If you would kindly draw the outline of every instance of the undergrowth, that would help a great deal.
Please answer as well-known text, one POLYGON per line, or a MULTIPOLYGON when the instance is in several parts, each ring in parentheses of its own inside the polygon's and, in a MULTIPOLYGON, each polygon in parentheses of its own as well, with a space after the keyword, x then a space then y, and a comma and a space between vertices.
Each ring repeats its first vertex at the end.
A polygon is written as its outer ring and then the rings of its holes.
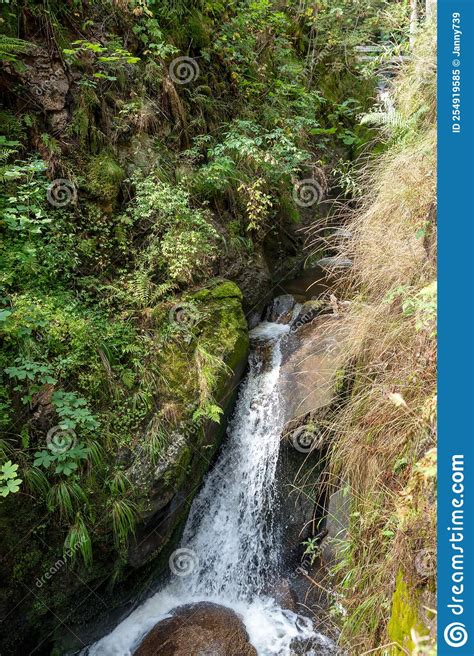
POLYGON ((353 298, 343 318, 349 334, 345 343, 347 362, 353 364, 354 383, 350 397, 331 426, 336 436, 329 459, 335 487, 343 487, 350 500, 350 524, 346 537, 338 543, 338 558, 333 573, 343 608, 341 640, 353 654, 428 653, 433 640, 435 567, 426 565, 426 559, 434 559, 436 544, 435 522, 436 432, 436 251, 435 70, 434 35, 431 29, 419 41, 411 61, 400 72, 393 87, 398 122, 384 121, 381 127, 385 152, 361 166, 359 185, 362 191, 360 200, 346 222, 352 236, 342 253, 354 262, 346 298, 353 298), (402 584, 408 591, 402 605, 407 619, 407 607, 411 603, 414 609, 405 626, 396 606, 402 584))

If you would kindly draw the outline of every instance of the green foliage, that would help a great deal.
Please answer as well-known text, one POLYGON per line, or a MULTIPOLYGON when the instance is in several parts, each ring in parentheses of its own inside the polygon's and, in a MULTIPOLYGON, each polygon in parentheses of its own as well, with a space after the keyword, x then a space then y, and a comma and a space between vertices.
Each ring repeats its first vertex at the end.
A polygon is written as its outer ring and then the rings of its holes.
MULTIPOLYGON (((373 136, 369 128, 359 125, 359 113, 367 112, 373 92, 370 67, 359 65, 352 46, 381 39, 387 52, 404 42, 394 5, 383 0, 318 2, 318 12, 310 2, 275 3, 268 0, 181 0, 108 2, 18 3, 7 8, 11 33, 32 18, 39 46, 61 50, 71 84, 66 105, 72 117, 64 132, 54 130, 24 77, 18 74, 15 90, 28 106, 1 107, 0 164, 0 334, 3 342, 0 357, 0 426, 8 437, 0 443, 9 478, 0 480, 2 494, 16 492, 20 481, 32 498, 20 511, 25 535, 46 508, 52 513, 42 530, 53 547, 74 563, 79 552, 93 579, 92 550, 104 578, 124 550, 135 529, 143 490, 130 484, 128 470, 142 450, 155 467, 181 421, 195 432, 204 422, 221 420, 220 395, 232 369, 245 358, 248 342, 241 295, 234 283, 211 280, 219 271, 246 269, 250 255, 260 256, 266 234, 279 224, 301 219, 291 195, 295 180, 311 175, 315 168, 333 172, 350 197, 357 193, 349 159, 373 136), (169 75, 169 62, 178 55, 191 56, 199 65, 199 77, 192 85, 175 85, 169 75), (65 178, 78 189, 77 201, 58 208, 48 203, 48 185, 56 178, 65 178), (180 302, 197 309, 190 326, 184 327, 170 317, 180 302)), ((0 54, 10 71, 19 71, 31 45, 11 37, 0 37, 0 54)), ((421 307, 432 302, 418 297, 404 309, 405 318, 429 315, 421 307)), ((13 493, 7 504, 21 505, 13 493)))
POLYGON ((14 391, 24 391, 25 386, 21 384, 24 380, 28 390, 22 395, 22 402, 26 404, 31 402, 33 395, 38 392, 41 387, 46 384, 54 384, 58 381, 52 376, 52 369, 50 365, 25 360, 21 357, 15 358, 15 366, 5 367, 4 372, 12 379, 20 382, 20 384, 14 387, 14 391))
POLYGON ((55 391, 52 396, 52 402, 61 420, 59 426, 64 430, 80 428, 86 431, 93 430, 100 425, 88 408, 87 400, 79 396, 74 392, 55 391))
POLYGON ((122 548, 125 544, 129 536, 134 534, 136 519, 136 507, 134 503, 128 499, 124 498, 117 498, 112 500, 110 506, 110 513, 114 537, 115 544, 118 549, 122 548))
POLYGON ((92 80, 86 79, 81 82, 85 85, 95 87, 95 80, 116 81, 117 77, 113 74, 118 69, 126 65, 130 65, 137 64, 141 59, 134 55, 124 48, 115 40, 104 45, 98 42, 94 42, 81 39, 72 42, 73 48, 67 48, 62 51, 71 65, 76 66, 80 66, 85 61, 87 61, 87 52, 93 56, 95 70, 92 75, 92 80))
POLYGON ((23 480, 17 477, 18 464, 13 464, 11 460, 10 460, 1 465, 0 470, 0 496, 5 497, 11 494, 13 494, 19 491, 20 485, 23 480))
POLYGON ((431 329, 431 334, 436 335, 435 330, 437 311, 437 284, 436 281, 424 287, 420 291, 413 292, 408 285, 403 285, 393 290, 386 295, 385 303, 393 303, 395 299, 399 299, 403 316, 415 318, 415 326, 417 331, 431 329))
POLYGON ((4 34, 0 34, 0 61, 16 62, 19 56, 30 51, 33 45, 30 42, 20 39, 8 36, 4 34))
POLYGON ((124 172, 120 165, 117 163, 111 154, 107 152, 103 152, 91 159, 88 166, 86 177, 88 190, 95 196, 104 201, 116 201, 121 182, 124 178, 124 172))
POLYGON ((310 560, 310 564, 313 565, 315 561, 320 554, 320 547, 317 538, 309 538, 302 543, 305 548, 303 554, 305 556, 309 556, 310 560))
POLYGON ((209 275, 210 267, 217 254, 216 245, 218 234, 210 222, 210 217, 204 210, 191 208, 189 193, 179 186, 174 187, 153 177, 141 180, 137 175, 135 179, 136 196, 127 213, 134 225, 139 223, 150 228, 150 235, 147 240, 147 246, 140 258, 140 268, 151 276, 153 272, 160 268, 173 280, 180 283, 190 282, 209 275))
POLYGON ((73 476, 69 479, 64 479, 60 480, 53 485, 48 492, 46 499, 48 509, 59 513, 60 519, 64 521, 70 521, 74 516, 77 508, 81 507, 87 504, 87 498, 84 491, 78 481, 73 476))
POLYGON ((90 567, 92 563, 92 544, 89 532, 87 528, 81 513, 77 513, 75 523, 70 528, 64 543, 64 558, 70 558, 73 563, 79 551, 82 555, 83 561, 86 567, 90 567))
POLYGON ((35 451, 35 459, 33 463, 34 467, 41 467, 48 469, 53 465, 55 474, 62 474, 65 476, 70 476, 78 470, 80 460, 85 460, 88 458, 90 451, 84 444, 80 442, 62 452, 62 450, 53 444, 48 445, 48 450, 35 451))

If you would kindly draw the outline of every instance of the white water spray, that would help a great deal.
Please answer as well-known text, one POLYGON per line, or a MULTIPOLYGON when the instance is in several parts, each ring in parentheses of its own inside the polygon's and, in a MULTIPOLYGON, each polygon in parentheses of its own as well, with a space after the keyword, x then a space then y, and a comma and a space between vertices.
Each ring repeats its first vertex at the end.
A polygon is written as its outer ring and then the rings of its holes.
POLYGON ((170 560, 170 567, 174 575, 167 586, 140 606, 110 634, 91 647, 87 653, 91 656, 131 656, 143 637, 159 621, 170 616, 170 611, 185 604, 201 601, 211 601, 231 608, 241 615, 251 641, 260 656, 290 656, 292 640, 297 639, 312 641, 313 646, 301 654, 332 654, 332 642, 314 632, 310 620, 280 607, 265 591, 278 572, 280 548, 279 524, 274 514, 277 507, 276 472, 283 421, 278 385, 281 360, 281 343, 290 326, 264 322, 250 333, 257 346, 251 352, 248 377, 242 386, 236 409, 228 431, 228 439, 218 460, 192 505, 180 548, 170 560))

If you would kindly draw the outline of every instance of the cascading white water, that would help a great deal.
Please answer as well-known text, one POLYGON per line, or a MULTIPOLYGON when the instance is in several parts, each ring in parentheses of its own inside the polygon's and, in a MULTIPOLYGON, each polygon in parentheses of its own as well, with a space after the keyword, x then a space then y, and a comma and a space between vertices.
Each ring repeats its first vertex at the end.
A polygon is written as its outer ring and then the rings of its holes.
POLYGON ((249 373, 241 389, 235 412, 228 431, 228 439, 214 468, 208 475, 201 490, 193 502, 180 547, 170 559, 170 567, 174 575, 167 586, 140 606, 110 634, 91 647, 87 653, 91 656, 131 656, 142 638, 158 621, 169 616, 172 608, 199 601, 212 601, 231 608, 241 615, 252 643, 260 656, 291 656, 291 642, 295 639, 317 640, 320 648, 307 650, 307 655, 332 653, 329 639, 315 634, 309 620, 279 606, 265 591, 278 569, 280 546, 279 528, 274 515, 277 504, 275 480, 283 418, 278 388, 281 359, 281 343, 290 326, 274 323, 262 323, 250 334, 256 344, 250 355, 249 373))

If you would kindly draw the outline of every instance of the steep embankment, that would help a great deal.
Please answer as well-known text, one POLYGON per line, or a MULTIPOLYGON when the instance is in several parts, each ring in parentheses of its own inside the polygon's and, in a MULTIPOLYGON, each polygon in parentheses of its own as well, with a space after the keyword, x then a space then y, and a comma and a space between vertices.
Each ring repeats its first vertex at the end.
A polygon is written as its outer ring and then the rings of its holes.
POLYGON ((429 654, 434 635, 436 550, 435 520, 436 442, 436 171, 435 36, 430 28, 417 45, 411 61, 393 83, 395 110, 366 116, 365 120, 378 124, 385 139, 385 151, 361 170, 361 201, 346 222, 352 236, 342 254, 354 261, 347 298, 352 302, 342 310, 347 330, 347 369, 354 382, 350 397, 329 428, 335 439, 329 458, 336 492, 329 507, 331 533, 341 519, 339 536, 332 542, 336 552, 335 587, 345 611, 341 617, 342 639, 355 654, 380 647, 394 653, 429 654))

